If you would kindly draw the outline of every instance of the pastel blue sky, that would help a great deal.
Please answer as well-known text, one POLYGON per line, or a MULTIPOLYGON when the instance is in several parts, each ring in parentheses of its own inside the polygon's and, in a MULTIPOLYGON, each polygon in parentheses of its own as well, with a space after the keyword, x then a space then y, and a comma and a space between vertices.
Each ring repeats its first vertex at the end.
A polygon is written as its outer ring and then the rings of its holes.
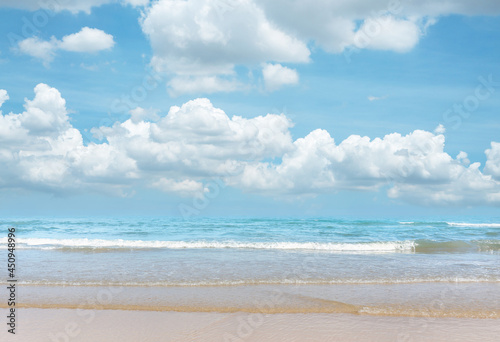
POLYGON ((495 216, 500 204, 500 54, 500 4, 496 1, 351 1, 173 0, 145 1, 0 0, 0 213, 4 215, 205 215, 317 215, 415 216, 464 214, 495 216))

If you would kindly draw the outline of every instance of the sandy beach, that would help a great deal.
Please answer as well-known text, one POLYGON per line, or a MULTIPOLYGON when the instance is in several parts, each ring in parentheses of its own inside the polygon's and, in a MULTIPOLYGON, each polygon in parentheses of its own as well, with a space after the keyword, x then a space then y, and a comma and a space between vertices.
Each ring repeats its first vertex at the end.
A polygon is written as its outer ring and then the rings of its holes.
MULTIPOLYGON (((16 336, 11 336, 5 328, 1 333, 2 341, 53 341, 57 342, 78 341, 280 341, 396 341, 400 342, 421 341, 495 341, 500 331, 498 312, 499 296, 498 284, 418 283, 420 284, 308 285, 198 286, 189 287, 79 286, 22 286, 17 290, 24 300, 16 305, 16 336)), ((4 305, 1 310, 2 316, 7 316, 8 310, 4 305)))
MULTIPOLYGON (((391 317, 361 316, 348 314, 280 314, 220 313, 215 312, 205 313, 105 310, 80 311, 75 309, 20 309, 18 331, 14 337, 2 330, 2 341, 34 342, 51 341, 93 341, 97 342, 132 341, 287 341, 425 341, 495 341, 500 331, 498 320, 484 319, 431 318, 391 317)), ((1 309, 2 317, 7 310, 1 309)))
MULTIPOLYGON (((500 285, 496 283, 405 283, 401 284, 364 284, 282 285, 272 284, 229 286, 39 286, 20 285, 17 291, 22 300, 15 305, 20 309, 35 308, 48 309, 57 308, 95 310, 118 310, 233 313, 242 312, 264 314, 297 313, 330 313, 378 316, 500 319, 500 285)), ((0 306, 6 308, 6 303, 0 306)))
MULTIPOLYGON (((498 242, 489 238, 499 234, 497 224, 459 224, 444 222, 427 222, 314 220, 212 219, 189 222, 170 220, 95 220, 17 222, 26 236, 18 239, 18 270, 15 290, 16 316, 16 337, 11 337, 5 324, 1 341, 290 341, 494 341, 498 335, 500 316, 500 272, 498 261, 498 242), (132 234, 135 239, 123 239, 132 234)), ((8 323, 8 301, 0 302, 4 322, 8 323)), ((10 282, 0 282, 4 289, 10 282)))

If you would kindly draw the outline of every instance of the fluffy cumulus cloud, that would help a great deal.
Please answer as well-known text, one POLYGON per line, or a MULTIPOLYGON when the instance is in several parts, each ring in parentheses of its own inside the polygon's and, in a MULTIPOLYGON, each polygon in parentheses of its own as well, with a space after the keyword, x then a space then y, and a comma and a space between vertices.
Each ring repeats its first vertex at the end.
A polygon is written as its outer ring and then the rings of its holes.
POLYGON ((500 183, 491 177, 481 172, 479 163, 474 163, 468 166, 463 161, 462 154, 456 160, 444 152, 444 135, 417 130, 405 136, 395 133, 374 139, 353 135, 337 145, 329 133, 323 130, 315 130, 305 137, 295 141, 291 152, 285 153, 280 164, 268 163, 258 163, 248 164, 242 174, 233 181, 249 191, 298 194, 314 194, 339 190, 376 190, 383 186, 389 186, 388 196, 394 198, 401 198, 410 202, 439 205, 492 203, 499 204, 500 183))
POLYGON ((288 85, 296 85, 299 81, 299 77, 297 71, 283 66, 280 64, 269 64, 265 63, 262 71, 264 80, 265 88, 269 91, 273 91, 277 90, 283 86, 288 85))
POLYGON ((306 0, 277 0, 273 1, 259 0, 158 0, 147 7, 140 21, 144 32, 150 40, 154 54, 151 63, 157 70, 162 70, 172 75, 173 79, 169 84, 171 93, 207 93, 221 91, 233 91, 243 89, 227 79, 238 77, 234 66, 243 66, 252 69, 265 62, 268 67, 268 73, 263 75, 265 83, 277 88, 279 84, 272 82, 281 80, 291 83, 298 79, 290 68, 280 69, 280 77, 271 78, 270 72, 285 63, 306 63, 310 61, 310 46, 314 45, 330 53, 350 53, 363 49, 386 50, 404 54, 416 46, 429 27, 441 16, 453 14, 472 15, 488 15, 500 13, 500 2, 493 0, 487 0, 478 4, 465 0, 452 1, 444 0, 405 1, 384 0, 322 1, 313 4, 306 0))
POLYGON ((36 37, 27 38, 19 42, 17 47, 19 52, 40 59, 47 65, 53 60, 57 50, 69 51, 83 53, 95 53, 104 50, 111 49, 115 43, 112 35, 108 34, 101 30, 95 28, 83 27, 79 32, 65 36, 60 41, 53 37, 48 41, 44 41, 36 37))
MULTIPOLYGON (((88 190, 103 191, 120 194, 137 184, 183 195, 198 195, 206 191, 202 181, 207 177, 216 176, 224 177, 242 169, 244 162, 279 157, 291 144, 290 128, 292 123, 283 115, 270 114, 249 119, 237 116, 229 117, 221 110, 216 108, 206 99, 193 100, 179 107, 171 107, 167 115, 157 116, 156 111, 137 108, 131 112, 131 118, 123 122, 117 122, 111 127, 103 127, 92 129, 95 136, 102 138, 103 142, 84 144, 81 133, 70 125, 66 103, 59 91, 44 84, 35 86, 35 97, 31 100, 26 100, 24 112, 18 114, 12 113, 0 116, 0 187, 35 189, 53 192, 88 190)), ((7 99, 6 91, 1 91, 2 99, 7 99)))
MULTIPOLYGON (((263 64, 283 67, 280 78, 273 79, 295 83, 294 71, 289 65, 311 62, 311 46, 333 54, 345 53, 347 58, 363 49, 393 51, 397 53, 406 53, 415 47, 433 24, 442 16, 455 14, 464 15, 500 15, 500 2, 496 0, 485 0, 477 3, 466 0, 356 0, 346 1, 272 0, 103 0, 78 1, 74 0, 7 0, 0 2, 0 6, 37 10, 82 12, 90 13, 92 8, 110 3, 120 3, 124 5, 142 6, 140 24, 153 49, 152 66, 170 75, 167 85, 169 93, 174 96, 187 93, 200 94, 246 90, 261 80, 245 80, 239 66, 253 71, 263 64)), ((82 34, 68 36, 68 42, 54 40, 46 41, 30 38, 19 45, 20 51, 42 59, 47 63, 53 60, 55 49, 65 47, 71 51, 80 51, 105 46, 83 38, 92 36, 82 34)), ((277 88, 267 77, 263 74, 263 82, 277 88)))
MULTIPOLYGON (((128 120, 121 123, 116 123, 111 127, 94 128, 93 133, 135 160, 139 169, 155 178, 154 174, 170 180, 187 179, 184 177, 195 177, 190 179, 194 180, 198 177, 224 176, 241 170, 245 161, 253 161, 281 156, 284 151, 291 146, 291 137, 288 129, 291 125, 290 121, 283 115, 270 114, 249 119, 236 116, 230 118, 221 110, 214 107, 208 99, 198 99, 188 102, 180 107, 175 106, 170 109, 167 115, 154 122, 128 120)), ((176 188, 170 183, 162 182, 161 188, 176 188)))
POLYGON ((9 96, 6 90, 2 89, 0 89, 0 108, 3 104, 3 103, 9 99, 9 96))
POLYGON ((91 144, 84 147, 82 136, 79 131, 70 124, 65 102, 58 90, 44 84, 40 84, 35 87, 35 95, 33 100, 26 100, 23 113, 18 114, 12 113, 0 115, 0 183, 0 187, 27 188, 53 192, 70 191, 84 187, 93 187, 98 189, 100 184, 105 184, 105 188, 111 191, 119 191, 120 186, 115 183, 125 179, 134 179, 136 170, 135 162, 108 144, 91 144))
POLYGON ((55 41, 43 41, 36 37, 32 37, 23 40, 18 43, 18 51, 23 54, 26 54, 32 57, 40 59, 47 65, 52 61, 55 55, 55 51, 57 44, 55 41))
POLYGON ((390 50, 398 52, 406 52, 412 49, 418 42, 422 33, 421 27, 412 20, 396 19, 394 16, 388 15, 365 19, 358 31, 354 34, 352 44, 350 41, 347 46, 352 45, 359 49, 390 50))
POLYGON ((477 3, 466 0, 451 1, 447 0, 363 0, 341 1, 323 1, 313 6, 309 0, 297 0, 292 2, 285 0, 268 1, 264 0, 254 0, 277 25, 287 31, 294 32, 297 37, 303 40, 311 40, 326 50, 333 52, 342 52, 346 47, 358 45, 363 48, 385 49, 403 52, 416 44, 428 25, 433 24, 435 18, 452 14, 471 15, 495 15, 500 13, 500 2, 493 0, 487 0, 477 3), (366 42, 358 41, 360 38, 366 42))
POLYGON ((79 32, 65 36, 64 36, 59 44, 59 48, 63 50, 77 52, 85 52, 90 53, 97 52, 103 50, 111 49, 115 43, 112 35, 108 34, 101 30, 93 28, 83 27, 79 32))
POLYGON ((197 74, 202 75, 214 73, 229 74, 233 72, 233 67, 237 64, 259 63, 265 60, 273 60, 285 62, 308 62, 310 53, 305 43, 280 30, 268 20, 263 10, 251 1, 245 0, 226 1, 214 0, 193 0, 187 1, 164 0, 153 3, 144 15, 141 22, 144 33, 150 38, 155 54, 152 62, 155 67, 180 74, 197 74))
POLYGON ((169 84, 172 93, 191 92, 209 93, 216 91, 233 91, 241 88, 235 80, 236 75, 234 69, 238 65, 258 65, 264 61, 293 62, 308 62, 310 53, 306 43, 277 27, 266 16, 265 12, 253 1, 245 0, 226 1, 222 0, 194 0, 186 1, 166 0, 152 3, 151 7, 147 9, 141 20, 142 29, 150 40, 154 53, 151 63, 157 69, 175 76, 169 84))
POLYGON ((491 144, 491 148, 486 150, 487 161, 485 167, 485 173, 492 175, 496 180, 500 180, 500 143, 496 142, 492 142, 491 144))
MULTIPOLYGON (((389 197, 416 203, 438 205, 500 205, 500 143, 492 141, 491 148, 486 150, 487 163, 482 170, 480 163, 470 163, 465 152, 460 152, 455 159, 444 151, 445 139, 441 129, 434 132, 418 130, 406 135, 395 133, 374 139, 353 135, 338 143, 326 130, 318 129, 301 138, 293 140, 290 132, 291 122, 284 114, 270 114, 248 118, 229 116, 206 99, 200 98, 169 109, 168 113, 162 115, 156 110, 137 108, 131 112, 131 118, 123 122, 116 122, 110 127, 99 127, 91 130, 100 143, 84 144, 81 133, 70 124, 66 103, 59 91, 44 84, 35 86, 35 97, 31 100, 26 99, 23 113, 0 114, 0 188, 22 188, 53 192, 84 191, 104 191, 115 194, 124 194, 136 187, 151 187, 165 192, 186 196, 200 197, 209 191, 208 182, 215 177, 229 185, 250 192, 275 196, 309 196, 340 191, 375 191, 387 187, 389 197)), ((0 100, 8 100, 7 91, 0 90, 0 100)))

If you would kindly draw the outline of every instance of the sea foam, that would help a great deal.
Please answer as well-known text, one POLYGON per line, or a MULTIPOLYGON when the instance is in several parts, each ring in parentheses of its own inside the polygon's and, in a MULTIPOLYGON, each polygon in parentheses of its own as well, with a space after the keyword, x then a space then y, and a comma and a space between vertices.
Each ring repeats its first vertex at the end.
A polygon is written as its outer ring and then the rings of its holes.
MULTIPOLYGON (((413 251, 415 248, 415 241, 393 241, 377 242, 355 243, 342 243, 294 242, 249 242, 227 241, 187 241, 129 240, 117 239, 113 240, 93 239, 59 239, 37 238, 29 238, 25 239, 18 239, 19 248, 27 247, 44 249, 67 248, 118 248, 141 249, 245 249, 278 250, 310 250, 340 252, 384 252, 413 251)), ((0 244, 5 245, 7 242, 7 238, 1 238, 0 244)))

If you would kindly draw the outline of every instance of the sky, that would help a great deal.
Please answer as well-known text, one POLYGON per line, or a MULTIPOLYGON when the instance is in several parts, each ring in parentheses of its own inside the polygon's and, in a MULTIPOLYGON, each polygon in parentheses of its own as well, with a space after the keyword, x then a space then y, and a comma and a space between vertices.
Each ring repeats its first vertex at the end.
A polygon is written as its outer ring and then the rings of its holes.
POLYGON ((0 0, 0 216, 166 215, 189 218, 203 216, 268 216, 433 217, 446 216, 497 217, 500 204, 500 5, 499 1, 397 0, 308 1, 304 0, 90 0, 0 0))

